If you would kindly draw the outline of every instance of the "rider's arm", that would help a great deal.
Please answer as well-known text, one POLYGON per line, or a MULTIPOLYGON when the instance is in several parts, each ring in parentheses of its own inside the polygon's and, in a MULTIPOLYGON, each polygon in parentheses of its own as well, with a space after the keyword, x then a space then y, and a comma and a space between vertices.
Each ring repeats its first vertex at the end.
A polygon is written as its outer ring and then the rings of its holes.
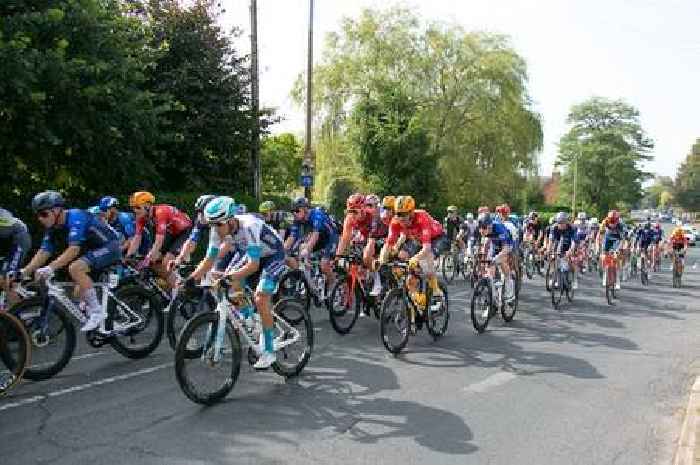
POLYGON ((139 218, 135 220, 135 232, 133 237, 129 242, 129 246, 126 255, 127 257, 134 255, 138 251, 141 244, 143 233, 145 226, 145 218, 139 218))
POLYGON ((352 225, 352 219, 346 214, 343 225, 343 229, 336 251, 336 256, 342 255, 345 250, 350 242, 352 235, 353 228, 352 225))

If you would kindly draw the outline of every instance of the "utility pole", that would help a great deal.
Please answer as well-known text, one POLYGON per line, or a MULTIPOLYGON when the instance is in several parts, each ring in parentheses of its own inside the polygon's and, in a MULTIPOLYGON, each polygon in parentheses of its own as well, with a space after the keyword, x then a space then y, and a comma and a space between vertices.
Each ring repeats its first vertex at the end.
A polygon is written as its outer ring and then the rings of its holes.
POLYGON ((251 41, 251 111, 253 122, 251 137, 251 160, 253 176, 253 192, 258 203, 261 199, 260 147, 259 112, 259 76, 258 57, 257 34, 257 0, 251 0, 250 7, 251 41))
MULTIPOLYGON (((306 94, 306 117, 305 146, 304 159, 302 169, 302 179, 306 176, 312 176, 312 150, 311 146, 312 132, 312 101, 313 61, 313 18, 314 0, 309 0, 309 14, 308 37, 307 83, 306 94)), ((309 200, 311 193, 311 187, 308 182, 304 182, 304 196, 309 200)))
POLYGON ((579 146, 579 153, 575 156, 574 161, 574 180, 572 206, 572 221, 575 217, 576 213, 576 202, 577 180, 577 171, 578 159, 581 155, 581 149, 579 146))

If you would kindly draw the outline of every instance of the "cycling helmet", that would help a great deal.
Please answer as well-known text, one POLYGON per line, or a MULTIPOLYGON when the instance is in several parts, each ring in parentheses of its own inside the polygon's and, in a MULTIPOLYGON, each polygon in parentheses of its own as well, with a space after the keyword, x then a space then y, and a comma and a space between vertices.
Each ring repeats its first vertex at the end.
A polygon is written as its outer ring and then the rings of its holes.
POLYGON ((511 211, 510 208, 507 204, 503 204, 496 207, 496 213, 498 213, 503 218, 507 218, 511 211))
POLYGON ((129 200, 129 205, 132 207, 139 207, 143 206, 147 203, 152 204, 155 202, 155 198, 153 194, 149 192, 144 191, 140 191, 132 194, 129 200))
POLYGON ((584 212, 579 212, 577 216, 578 219, 582 221, 585 221, 587 218, 587 214, 584 212))
POLYGON ((35 213, 57 207, 65 207, 65 202, 61 194, 55 191, 46 191, 36 194, 32 200, 32 209, 35 213))
POLYGON ((259 212, 262 213, 268 213, 274 210, 275 209, 275 205, 273 201, 263 201, 259 206, 259 212))
POLYGON ((467 213, 466 218, 466 219, 470 221, 474 219, 474 215, 471 212, 467 213))
POLYGON ((396 200, 395 196, 385 196, 382 200, 382 207, 386 209, 389 209, 394 210, 395 206, 395 202, 396 200))
POLYGON ((98 207, 102 212, 106 212, 109 209, 113 207, 117 207, 119 204, 119 200, 114 197, 108 196, 106 196, 101 198, 99 202, 98 207))
POLYGON ((591 224, 597 225, 599 221, 598 222, 598 218, 594 217, 590 219, 589 222, 591 224))
POLYGON ((100 214, 102 211, 100 207, 101 206, 95 205, 97 206, 92 206, 87 209, 87 211, 91 214, 96 216, 100 214))
POLYGON ((415 199, 411 196, 400 196, 396 198, 395 207, 396 213, 412 213, 415 209, 415 199))
POLYGON ((208 194, 210 195, 202 195, 200 196, 196 199, 194 209, 195 207, 195 212, 203 212, 207 204, 217 196, 213 195, 208 194))
POLYGON ((555 221, 559 224, 563 224, 568 222, 569 221, 569 217, 568 213, 561 211, 563 212, 559 212, 556 214, 555 221))
POLYGON ((292 203, 292 210, 296 210, 300 208, 309 208, 310 206, 308 199, 302 196, 295 198, 292 203))
POLYGON ((447 207, 447 212, 450 213, 457 213, 458 211, 458 207, 453 205, 451 205, 447 207))
POLYGON ((538 218, 538 213, 535 211, 530 211, 528 215, 528 219, 533 219, 538 218))
POLYGON ((488 213, 490 212, 490 208, 487 206, 480 206, 477 211, 478 214, 484 213, 488 213))
POLYGON ((380 200, 378 196, 374 194, 370 194, 365 197, 365 206, 372 208, 377 208, 380 204, 380 200))
POLYGON ((482 228, 490 226, 493 224, 493 220, 489 212, 483 212, 478 215, 478 224, 479 228, 482 228))
POLYGON ((204 218, 207 223, 220 223, 231 218, 236 214, 238 208, 233 198, 225 196, 217 197, 208 203, 204 210, 204 218))
POLYGON ((358 210, 362 208, 365 204, 365 196, 359 193, 354 193, 347 198, 346 205, 347 210, 358 210))

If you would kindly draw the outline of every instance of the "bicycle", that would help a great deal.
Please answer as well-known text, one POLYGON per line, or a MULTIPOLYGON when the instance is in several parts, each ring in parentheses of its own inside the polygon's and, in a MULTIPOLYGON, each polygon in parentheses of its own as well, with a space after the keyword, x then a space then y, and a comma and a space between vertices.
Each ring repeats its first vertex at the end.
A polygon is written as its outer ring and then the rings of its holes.
POLYGON ((397 287, 389 290, 382 303, 380 318, 380 339, 387 350, 394 355, 398 355, 407 345, 410 335, 416 335, 418 330, 422 329, 424 322, 433 340, 437 340, 445 334, 449 321, 448 295, 446 285, 440 281, 438 285, 443 293, 442 297, 434 296, 425 276, 418 268, 412 268, 403 262, 395 261, 388 265, 397 278, 397 287), (396 330, 397 335, 396 340, 391 336, 392 330, 396 330), (415 285, 415 291, 409 289, 415 285))
POLYGON ((462 272, 463 263, 462 254, 457 241, 452 239, 449 252, 443 255, 441 262, 441 270, 444 280, 449 283, 452 283, 457 276, 462 272))
POLYGON ((510 279, 513 279, 514 295, 512 299, 507 302, 503 287, 501 265, 495 266, 493 279, 489 271, 493 264, 493 259, 489 257, 490 241, 486 240, 482 244, 478 262, 479 278, 473 293, 470 306, 470 316, 474 329, 480 334, 486 330, 490 320, 499 310, 504 322, 511 322, 517 312, 519 288, 515 274, 512 270, 510 279))
POLYGON ((613 300, 617 298, 615 289, 617 278, 619 264, 618 257, 618 251, 612 252, 605 252, 603 256, 603 267, 601 268, 603 271, 603 283, 605 290, 607 301, 609 305, 614 305, 613 300))
MULTIPOLYGON (((248 362, 253 365, 262 352, 262 324, 256 312, 250 319, 244 318, 238 310, 253 305, 252 292, 249 288, 238 291, 223 278, 215 286, 216 307, 214 311, 200 314, 188 321, 183 330, 175 351, 175 372, 178 385, 185 395, 195 403, 211 405, 221 400, 231 392, 239 376, 243 349, 248 346, 248 362), (209 383, 218 374, 223 376, 221 382, 209 383), (213 388, 207 391, 207 384, 213 384, 213 388)), ((271 366, 278 375, 290 378, 298 375, 309 361, 314 343, 314 330, 311 318, 301 301, 291 298, 284 298, 273 305, 272 314, 274 319, 276 360, 271 366), (300 323, 294 325, 288 315, 297 311, 301 316, 294 319, 300 323), (298 342, 302 346, 298 352, 292 351, 298 342)))
MULTIPOLYGON (((159 344, 163 334, 163 315, 147 290, 135 285, 128 284, 120 286, 116 265, 97 273, 94 282, 102 310, 106 312, 106 318, 99 328, 86 333, 87 342, 96 349, 108 344, 121 355, 133 359, 141 359, 152 353, 159 344)), ((75 286, 72 282, 68 283, 55 282, 52 278, 39 281, 39 290, 37 296, 23 300, 8 310, 23 323, 32 340, 32 357, 36 363, 25 371, 24 377, 34 381, 46 380, 56 375, 69 363, 77 344, 77 333, 70 316, 82 324, 87 321, 87 315, 77 303, 72 300, 66 289, 75 286)))
POLYGON ((672 288, 682 288, 682 278, 684 265, 683 261, 684 257, 684 254, 674 249, 672 256, 672 268, 673 272, 672 279, 672 288))
POLYGON ((551 289, 551 298, 552 304, 555 309, 559 309, 563 295, 565 294, 569 303, 573 302, 574 293, 573 284, 573 273, 574 273, 565 253, 558 251, 556 255, 555 264, 555 271, 551 289))
POLYGON ((649 282, 649 254, 648 250, 643 250, 640 255, 639 262, 639 275, 642 285, 647 286, 649 282))

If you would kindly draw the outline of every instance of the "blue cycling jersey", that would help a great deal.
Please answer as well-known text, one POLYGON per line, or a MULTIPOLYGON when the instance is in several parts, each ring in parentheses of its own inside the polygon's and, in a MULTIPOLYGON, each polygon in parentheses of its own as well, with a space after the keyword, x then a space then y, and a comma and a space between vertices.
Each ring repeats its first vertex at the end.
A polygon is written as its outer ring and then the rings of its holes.
POLYGON ((562 241, 562 248, 567 251, 573 243, 577 242, 576 237, 576 231, 570 224, 564 229, 560 229, 559 227, 555 226, 550 229, 550 241, 555 242, 562 241))
POLYGON ((494 245, 495 247, 499 248, 503 246, 513 246, 514 242, 509 230, 506 226, 499 222, 493 222, 492 225, 491 232, 485 237, 488 237, 494 245))
POLYGON ((124 212, 118 212, 114 220, 110 222, 110 226, 123 235, 125 239, 131 239, 135 234, 135 218, 132 213, 124 212))
POLYGON ((78 246, 83 247, 89 250, 100 248, 112 242, 119 240, 119 233, 110 226, 100 221, 93 215, 84 210, 78 209, 69 209, 65 211, 65 223, 61 225, 57 224, 53 227, 46 230, 40 249, 53 254, 55 250, 55 235, 59 233, 67 233, 69 246, 78 246))
POLYGON ((339 234, 332 219, 325 210, 317 207, 310 210, 308 217, 305 221, 301 221, 295 220, 290 229, 291 236, 296 239, 300 239, 302 235, 303 226, 308 224, 313 232, 318 232, 321 241, 334 238, 339 234))
POLYGON ((652 229, 648 229, 642 228, 637 231, 636 238, 639 243, 648 245, 654 240, 656 236, 656 232, 652 229))

